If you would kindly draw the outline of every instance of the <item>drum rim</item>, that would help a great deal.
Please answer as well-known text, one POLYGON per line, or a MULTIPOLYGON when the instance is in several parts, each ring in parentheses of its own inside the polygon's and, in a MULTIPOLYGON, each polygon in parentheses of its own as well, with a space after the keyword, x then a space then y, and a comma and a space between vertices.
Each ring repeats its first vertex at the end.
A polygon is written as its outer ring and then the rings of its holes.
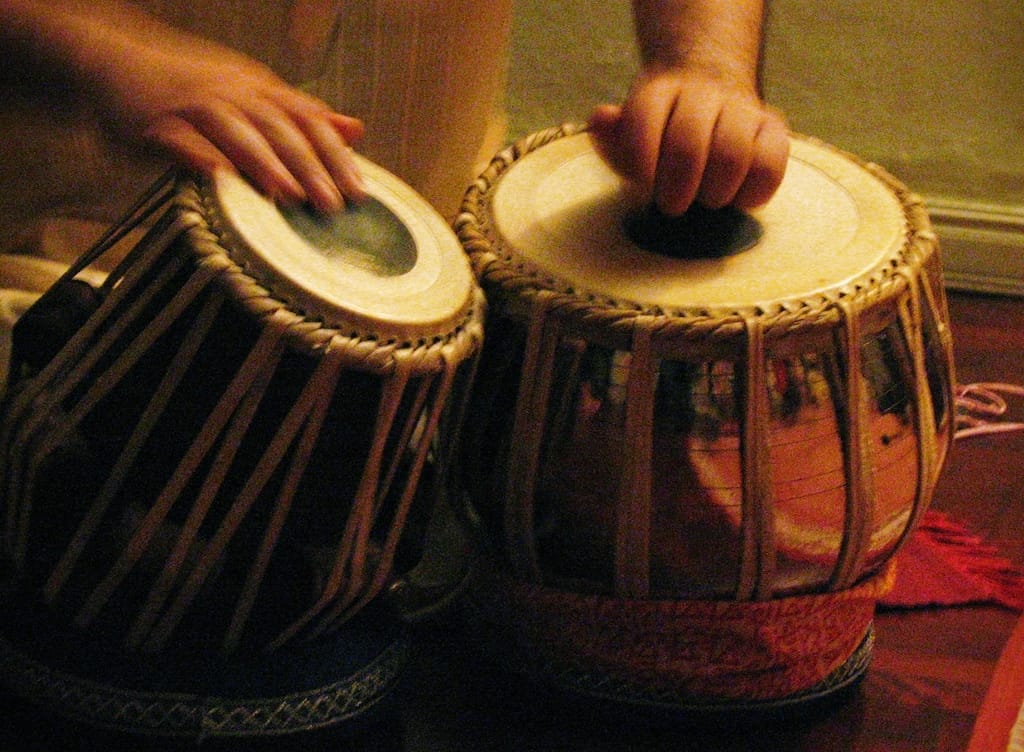
POLYGON ((896 304, 908 291, 920 271, 938 257, 938 242, 922 199, 883 168, 810 135, 791 133, 792 141, 809 144, 851 161, 883 184, 896 198, 904 216, 905 240, 895 255, 846 283, 812 296, 787 298, 747 307, 691 304, 668 307, 648 305, 587 290, 536 266, 509 248, 494 225, 491 207, 497 185, 508 170, 527 154, 559 139, 585 134, 588 126, 572 122, 531 133, 498 153, 466 193, 454 227, 492 304, 498 301, 528 308, 541 298, 550 316, 570 320, 573 326, 589 333, 600 332, 612 341, 630 337, 635 326, 650 326, 654 343, 669 343, 699 337, 708 347, 745 338, 750 320, 757 320, 767 340, 808 331, 832 330, 845 318, 841 306, 857 311, 896 304))
POLYGON ((683 719, 744 717, 749 721, 794 711, 805 706, 813 706, 854 686, 864 677, 870 666, 875 644, 875 631, 872 623, 858 646, 841 665, 812 686, 782 697, 742 699, 725 699, 658 690, 636 682, 573 666, 562 666, 551 663, 542 664, 535 669, 538 679, 549 683, 556 688, 587 701, 608 702, 639 710, 645 709, 683 719))
POLYGON ((311 354, 321 353, 329 346, 341 349, 343 362, 360 370, 383 374, 392 372, 400 362, 414 374, 439 372, 451 363, 467 360, 482 342, 485 299, 479 284, 470 276, 466 299, 454 317, 440 324, 423 327, 372 326, 362 319, 334 320, 311 313, 307 305, 290 293, 287 285, 275 285, 229 250, 238 240, 216 205, 209 182, 193 175, 183 175, 179 179, 174 201, 178 212, 187 219, 186 241, 198 264, 211 264, 218 268, 218 281, 227 291, 229 297, 258 320, 274 315, 288 317, 288 324, 285 336, 294 349, 311 354))
MULTIPOLYGON (((0 683, 6 690, 45 711, 93 727, 147 738, 194 738, 247 739, 301 734, 353 724, 380 711, 394 692, 411 656, 411 639, 404 629, 396 629, 394 634, 381 637, 376 653, 362 665, 350 667, 331 679, 292 688, 280 686, 268 692, 210 693, 197 676, 194 689, 166 689, 160 687, 160 676, 153 679, 151 688, 128 687, 117 681, 89 676, 83 672, 50 665, 47 660, 16 642, 0 628, 0 683)), ((345 647, 345 634, 331 640, 341 648, 345 647)))
POLYGON ((369 274, 361 266, 344 263, 339 266, 317 264, 318 255, 273 202, 237 173, 220 170, 196 182, 202 206, 211 228, 224 239, 227 254, 255 277, 272 284, 277 294, 347 328, 400 338, 431 337, 444 332, 461 319, 472 304, 473 275, 457 238, 449 225, 428 202, 395 175, 376 164, 353 153, 367 184, 368 201, 378 204, 404 227, 418 247, 416 262, 411 267, 393 275, 369 274), (269 236, 261 237, 260 229, 269 236))

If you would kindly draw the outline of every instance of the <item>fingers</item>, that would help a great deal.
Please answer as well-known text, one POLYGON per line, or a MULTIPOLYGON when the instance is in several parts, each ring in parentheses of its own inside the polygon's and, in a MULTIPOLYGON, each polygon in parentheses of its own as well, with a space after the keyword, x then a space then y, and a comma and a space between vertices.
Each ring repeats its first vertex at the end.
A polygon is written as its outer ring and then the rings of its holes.
POLYGON ((251 104, 254 118, 278 155, 306 190, 309 201, 318 209, 328 213, 340 210, 348 199, 358 203, 364 201, 367 196, 362 176, 355 161, 352 146, 363 137, 364 126, 361 120, 334 112, 320 100, 294 90, 271 86, 266 97, 251 104))
MULTIPOLYGON (((261 162, 244 170, 261 184, 268 179, 273 180, 277 178, 274 162, 279 162, 297 182, 299 189, 298 200, 306 200, 323 213, 332 213, 344 208, 344 198, 335 177, 321 159, 319 150, 345 152, 347 148, 337 131, 328 124, 319 129, 312 121, 299 122, 288 116, 272 103, 256 99, 247 103, 249 109, 245 114, 266 141, 270 154, 262 150, 258 153, 254 150, 251 156, 260 158, 261 162)), ((340 163, 344 157, 338 157, 340 163)))
POLYGON ((288 112, 275 103, 255 97, 246 100, 244 110, 224 101, 209 102, 181 113, 159 119, 146 133, 146 139, 159 145, 187 166, 203 174, 222 168, 234 168, 248 176, 260 190, 275 200, 287 203, 310 202, 319 212, 332 213, 344 208, 346 198, 358 202, 366 199, 366 191, 346 134, 356 142, 363 135, 361 121, 317 108, 288 112))
POLYGON ((363 136, 363 125, 359 120, 333 112, 327 104, 287 83, 266 66, 228 48, 160 26, 160 32, 140 37, 111 35, 128 52, 98 67, 97 113, 113 134, 137 145, 155 146, 190 168, 206 175, 227 167, 244 174, 272 199, 293 203, 308 201, 321 211, 332 212, 344 207, 345 196, 357 201, 366 197, 351 146, 363 136))
MULTIPOLYGON (((298 122, 306 145, 312 146, 312 152, 301 143, 295 145, 300 149, 293 162, 286 161, 303 183, 318 184, 326 182, 343 196, 358 203, 366 199, 366 190, 349 142, 331 120, 315 117, 298 122)), ((332 211, 327 208, 314 199, 312 203, 322 210, 332 211)))
POLYGON ((615 105, 606 104, 597 107, 593 112, 588 122, 588 132, 591 138, 591 142, 598 154, 617 172, 628 177, 632 177, 632 167, 624 157, 629 153, 620 146, 620 136, 618 127, 622 117, 622 108, 615 105))
POLYGON ((599 151, 612 167, 623 175, 639 184, 646 192, 651 192, 654 187, 665 126, 671 115, 674 104, 670 82, 656 79, 651 81, 644 81, 634 86, 622 108, 608 105, 597 108, 592 114, 590 122, 599 151))
POLYGON ((623 107, 604 105, 594 110, 589 125, 594 147, 613 169, 637 183, 666 215, 680 215, 695 201, 712 209, 731 205, 749 209, 767 202, 781 184, 788 158, 789 134, 782 115, 764 105, 752 92, 724 90, 718 83, 675 76, 665 76, 641 81, 631 91, 623 107))
POLYGON ((757 135, 753 156, 746 178, 737 192, 733 202, 738 208, 749 209, 765 204, 775 194, 783 179, 788 161, 790 146, 789 130, 782 115, 770 109, 768 115, 757 135))
POLYGON ((356 146, 362 139, 365 131, 365 127, 363 121, 353 117, 334 112, 327 110, 326 116, 350 146, 356 146))
MULTIPOLYGON (((268 126, 268 118, 259 114, 253 115, 244 112, 227 102, 215 101, 204 106, 186 110, 178 116, 221 152, 237 170, 249 177, 262 191, 275 200, 291 203, 299 203, 311 198, 306 190, 279 155, 282 139, 287 139, 282 128, 268 126)), ((289 147, 285 144, 283 150, 287 159, 289 147)))
POLYGON ((195 172, 208 176, 221 169, 242 172, 251 178, 261 191, 276 201, 295 203, 306 200, 305 191, 280 160, 258 130, 244 118, 223 113, 216 115, 208 113, 201 117, 170 115, 160 118, 143 135, 144 139, 160 148, 177 161, 195 172))
POLYGON ((712 151, 715 125, 718 108, 712 100, 695 99, 691 102, 678 100, 666 124, 657 161, 657 168, 653 188, 653 200, 661 211, 671 216, 683 214, 702 192, 714 191, 715 181, 709 182, 708 170, 716 156, 712 151))
POLYGON ((166 117, 154 123, 144 135, 145 140, 155 145, 188 168, 198 173, 208 175, 220 169, 234 169, 231 161, 216 147, 187 122, 176 117, 166 117))
POLYGON ((733 203, 740 188, 748 178, 749 170, 754 157, 755 145, 761 119, 760 112, 751 112, 749 107, 741 105, 732 107, 723 107, 713 125, 707 149, 707 160, 696 199, 704 206, 714 209, 725 207, 733 203))

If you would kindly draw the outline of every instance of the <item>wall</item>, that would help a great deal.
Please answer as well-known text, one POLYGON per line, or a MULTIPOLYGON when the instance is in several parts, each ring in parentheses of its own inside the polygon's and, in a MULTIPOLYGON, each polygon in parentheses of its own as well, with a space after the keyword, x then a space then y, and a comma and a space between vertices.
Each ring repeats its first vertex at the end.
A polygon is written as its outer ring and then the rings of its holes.
MULTIPOLYGON (((919 0, 913 3, 892 3, 885 0, 850 0, 836 3, 774 0, 766 43, 766 93, 771 102, 785 111, 794 130, 814 135, 880 164, 925 197, 944 248, 947 282, 953 287, 1024 294, 1024 63, 1024 4, 1017 0, 919 0)), ((510 119, 514 136, 565 120, 583 120, 596 102, 617 99, 624 92, 635 64, 628 4, 625 0, 600 6, 581 0, 517 0, 509 94, 510 119)))

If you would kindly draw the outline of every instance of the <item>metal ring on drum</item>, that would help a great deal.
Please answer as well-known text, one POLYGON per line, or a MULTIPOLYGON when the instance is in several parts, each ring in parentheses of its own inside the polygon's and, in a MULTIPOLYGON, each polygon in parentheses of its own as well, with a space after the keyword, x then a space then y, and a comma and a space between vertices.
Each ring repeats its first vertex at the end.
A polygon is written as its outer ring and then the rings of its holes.
POLYGON ((891 581, 891 560, 926 508, 951 441, 953 396, 952 352, 937 243, 921 201, 882 169, 811 138, 794 136, 785 181, 769 204, 748 213, 700 211, 675 221, 653 216, 643 199, 600 160, 586 133, 570 126, 535 133, 497 156, 467 194, 455 226, 492 308, 467 426, 466 486, 489 531, 498 572, 474 589, 471 609, 520 669, 575 693, 672 708, 767 707, 831 691, 835 677, 863 673, 875 601, 891 581))
POLYGON ((186 737, 254 737, 303 732, 363 719, 384 705, 410 652, 399 609, 411 617, 449 596, 462 576, 458 533, 451 533, 453 581, 420 588, 416 573, 435 510, 443 507, 453 527, 460 524, 448 483, 461 402, 483 335, 483 298, 452 229, 426 202, 390 173, 360 158, 371 199, 331 218, 300 208, 280 209, 236 175, 224 172, 207 181, 187 179, 153 191, 15 324, 11 383, 0 431, 3 557, 10 574, 0 628, 0 678, 11 690, 56 713, 131 733, 186 737), (97 288, 75 276, 145 215, 157 219, 97 288))

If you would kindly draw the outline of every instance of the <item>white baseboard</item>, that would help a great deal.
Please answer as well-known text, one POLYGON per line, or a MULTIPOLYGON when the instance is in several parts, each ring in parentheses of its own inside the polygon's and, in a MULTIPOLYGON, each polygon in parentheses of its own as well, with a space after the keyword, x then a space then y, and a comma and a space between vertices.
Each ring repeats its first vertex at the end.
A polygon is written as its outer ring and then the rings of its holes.
POLYGON ((931 220, 941 244, 945 284, 951 289, 976 292, 1024 296, 1024 206, 997 206, 948 200, 932 199, 926 202, 931 220))

